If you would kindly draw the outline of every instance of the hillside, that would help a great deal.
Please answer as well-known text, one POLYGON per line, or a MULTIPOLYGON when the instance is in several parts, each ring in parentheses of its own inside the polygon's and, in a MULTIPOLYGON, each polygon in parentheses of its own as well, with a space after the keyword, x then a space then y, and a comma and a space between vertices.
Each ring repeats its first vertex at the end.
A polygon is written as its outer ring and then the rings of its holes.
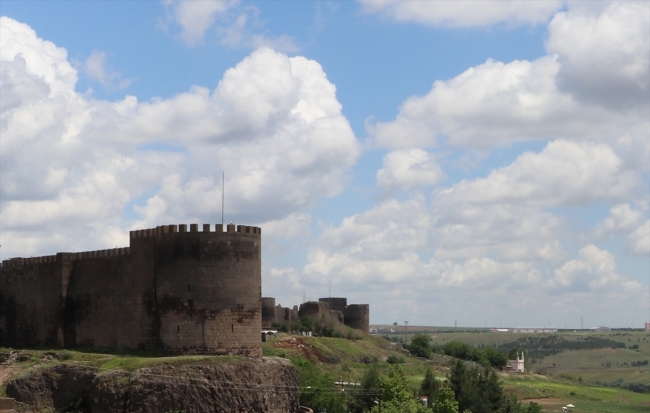
MULTIPOLYGON (((312 397, 343 391, 353 394, 357 386, 349 383, 359 383, 366 372, 372 367, 377 367, 381 373, 387 371, 390 365, 387 361, 390 356, 397 361, 412 387, 419 388, 427 369, 431 369, 439 380, 444 381, 454 360, 450 357, 434 354, 430 360, 406 356, 392 349, 390 343, 383 338, 366 335, 357 340, 322 337, 300 337, 281 333, 277 338, 261 345, 266 360, 278 360, 277 364, 284 366, 289 362, 296 367, 300 377, 296 377, 296 394, 309 392, 312 397), (348 383, 342 387, 334 382, 348 383)), ((0 366, 0 381, 15 374, 14 380, 37 371, 64 366, 81 366, 94 377, 117 377, 114 383, 135 384, 147 375, 196 377, 197 371, 204 375, 201 379, 208 383, 212 380, 223 383, 223 373, 206 373, 206 369, 215 369, 218 365, 247 364, 250 360, 237 357, 196 356, 162 357, 155 355, 133 355, 40 350, 16 351, 1 348, 0 355, 7 359, 0 366)), ((579 350, 559 353, 555 356, 560 365, 546 374, 513 374, 499 373, 499 378, 504 388, 525 402, 536 401, 546 412, 559 411, 562 406, 571 403, 576 406, 573 412, 606 412, 639 413, 647 411, 650 406, 650 394, 637 393, 617 388, 598 386, 587 383, 588 369, 582 366, 590 360, 588 356, 576 357, 584 351, 602 351, 598 350, 579 350), (573 354, 574 365, 569 369, 569 362, 561 359, 573 354)), ((171 393, 158 387, 171 385, 163 380, 162 384, 150 384, 157 392, 171 393)), ((621 349, 622 356, 612 351, 611 356, 629 357, 628 349, 621 349)), ((9 387, 5 380, 0 390, 5 396, 9 387)), ((178 409, 182 404, 169 403, 168 407, 178 409)), ((239 383, 239 388, 250 389, 249 384, 239 383)), ((269 381, 250 378, 257 383, 269 381)), ((213 383, 214 392, 221 387, 213 383)), ((79 412, 95 412, 89 408, 79 412)), ((474 340, 479 336, 469 334, 474 340)), ((187 413, 199 410, 187 409, 187 413)), ((175 390, 171 394, 184 392, 175 390)), ((128 410, 114 410, 121 413, 128 410)), ((191 403, 187 398, 184 403, 191 403)))
MULTIPOLYGON (((650 394, 642 394, 616 388, 596 386, 569 374, 555 372, 551 375, 499 373, 504 389, 515 394, 520 400, 526 402, 535 401, 547 412, 560 411, 561 407, 571 403, 576 406, 573 412, 604 412, 639 413, 647 411, 650 406, 650 394)), ((387 358, 398 353, 389 349, 391 345, 385 339, 373 336, 366 336, 360 340, 354 341, 343 339, 319 337, 294 337, 281 334, 277 339, 263 345, 264 354, 291 358, 295 363, 299 360, 308 359, 322 371, 339 381, 358 383, 363 375, 373 364, 379 367, 381 371, 386 371, 390 364, 386 362, 387 358)), ((449 356, 433 355, 431 360, 399 355, 404 358, 404 363, 400 365, 413 387, 419 387, 427 369, 432 369, 439 380, 445 380, 452 360, 449 356)), ((469 337, 478 338, 476 334, 468 334, 469 337)), ((308 383, 301 381, 301 386, 305 387, 308 383)), ((477 346, 483 343, 477 340, 477 346)))

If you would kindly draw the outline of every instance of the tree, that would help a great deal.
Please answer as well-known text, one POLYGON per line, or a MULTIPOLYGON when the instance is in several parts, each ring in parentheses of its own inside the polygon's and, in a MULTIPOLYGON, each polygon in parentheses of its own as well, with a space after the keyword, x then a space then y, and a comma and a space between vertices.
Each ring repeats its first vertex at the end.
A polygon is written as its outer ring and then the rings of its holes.
POLYGON ((433 403, 437 395, 440 388, 439 381, 435 377, 431 369, 427 368, 424 379, 421 384, 420 389, 420 395, 427 396, 429 403, 433 403))
POLYGON ((468 409, 474 413, 492 413, 500 411, 505 403, 504 393, 495 371, 491 368, 469 367, 461 360, 455 360, 448 381, 451 388, 455 393, 458 404, 459 411, 464 412, 468 409))
POLYGON ((453 390, 445 384, 443 384, 440 389, 433 405, 433 413, 458 413, 458 403, 455 399, 455 395, 453 390))
POLYGON ((543 411, 540 405, 534 402, 530 402, 525 408, 521 409, 521 413, 542 413, 543 411))
POLYGON ((444 354, 463 360, 480 361, 480 352, 473 348, 469 345, 465 343, 457 341, 451 341, 446 343, 443 348, 444 354))
POLYGON ((297 368, 299 374, 301 390, 299 396, 300 405, 308 406, 317 411, 321 409, 325 409, 331 413, 343 413, 343 398, 340 392, 332 391, 336 389, 333 384, 336 380, 328 373, 324 372, 313 363, 305 358, 300 357, 292 359, 292 363, 297 368))
POLYGON ((408 346, 410 353, 418 357, 429 358, 431 352, 430 345, 430 339, 427 335, 418 333, 413 336, 411 341, 408 346))
MULTIPOLYGON (((417 400, 415 395, 409 384, 408 380, 401 369, 396 365, 391 365, 385 375, 380 375, 379 380, 379 386, 382 392, 382 413, 426 413, 426 408, 417 400)), ((375 413, 379 411, 378 406, 375 406, 371 412, 375 413)))
POLYGON ((356 395, 348 406, 353 413, 360 413, 370 411, 375 405, 375 401, 378 400, 379 394, 373 394, 373 391, 378 391, 380 387, 380 383, 379 379, 380 375, 378 368, 374 365, 363 374, 361 381, 361 388, 363 391, 356 395))
POLYGON ((491 366, 497 369, 501 370, 506 366, 508 362, 508 358, 502 353, 492 347, 488 347, 484 349, 483 353, 485 357, 491 366))
POLYGON ((522 413, 516 396, 511 393, 507 393, 509 394, 504 394, 504 397, 502 405, 498 412, 499 413, 522 413))

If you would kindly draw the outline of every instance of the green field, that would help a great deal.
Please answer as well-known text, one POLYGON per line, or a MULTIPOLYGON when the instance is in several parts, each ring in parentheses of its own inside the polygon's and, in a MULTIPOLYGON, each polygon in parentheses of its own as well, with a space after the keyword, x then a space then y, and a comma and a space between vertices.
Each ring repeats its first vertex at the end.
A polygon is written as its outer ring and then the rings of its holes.
MULTIPOLYGON (((573 367, 567 370, 553 369, 547 377, 537 374, 499 374, 505 390, 515 393, 522 402, 533 400, 541 405, 546 412, 561 411, 561 407, 570 403, 576 406, 573 412, 607 412, 636 413, 647 412, 650 408, 650 394, 643 394, 610 387, 596 386, 587 382, 589 371, 581 371, 573 367), (577 372, 583 376, 583 382, 578 381, 579 374, 572 375, 577 372)), ((377 359, 377 365, 382 369, 387 369, 389 365, 385 361, 388 356, 395 353, 387 348, 387 342, 381 338, 369 337, 356 341, 331 338, 311 338, 304 338, 305 343, 318 349, 332 363, 323 363, 318 367, 345 381, 358 382, 370 365, 369 361, 377 359)), ((422 380, 427 368, 433 369, 437 377, 443 380, 448 373, 451 360, 443 356, 434 355, 432 360, 427 361, 411 357, 405 357, 405 364, 401 365, 413 386, 417 388, 422 380)), ((501 343, 505 336, 489 333, 451 333, 438 335, 438 344, 453 340, 465 341, 476 346, 501 343)), ((579 354, 587 351, 562 352, 558 356, 566 357, 566 353, 575 353, 575 363, 580 366, 589 365, 590 354, 579 354)), ((613 360, 627 360, 630 355, 641 354, 635 351, 626 349, 619 352, 625 356, 611 358, 613 360)), ((266 355, 277 355, 278 349, 274 348, 272 343, 265 343, 263 347, 266 355)), ((297 350, 282 350, 282 354, 287 357, 296 357, 301 353, 297 350)), ((632 373, 609 369, 605 372, 614 373, 613 377, 623 374, 632 377, 632 373)), ((639 373, 639 380, 647 380, 648 368, 639 373)), ((287 339, 282 334, 278 340, 287 339)))
MULTIPOLYGON (((650 333, 637 331, 631 332, 618 332, 614 331, 597 333, 581 332, 560 332, 556 334, 567 341, 572 342, 590 337, 601 338, 624 344, 627 348, 605 348, 589 350, 568 350, 545 357, 530 366, 531 371, 559 377, 569 377, 576 380, 581 377, 583 381, 596 382, 613 382, 618 381, 650 384, 650 365, 635 367, 631 365, 640 361, 650 360, 650 333), (631 349, 635 345, 638 349, 631 349)), ((470 333, 442 333, 430 334, 433 343, 440 346, 451 341, 460 341, 476 347, 483 346, 497 346, 516 341, 520 339, 545 335, 529 333, 492 333, 487 331, 470 333)))
MULTIPOLYGON (((515 394, 521 402, 533 400, 538 403, 548 412, 561 411, 561 407, 570 403, 576 405, 574 412, 605 412, 638 413, 650 411, 650 393, 636 393, 618 388, 598 386, 589 382, 598 381, 609 382, 621 379, 647 383, 650 379, 650 372, 647 365, 641 368, 615 367, 615 363, 622 364, 647 358, 648 334, 628 333, 632 335, 610 335, 606 337, 631 345, 639 343, 639 349, 608 349, 565 351, 544 359, 532 368, 546 369, 546 375, 530 373, 522 374, 499 373, 504 389, 515 394), (610 369, 600 365, 608 361, 613 365, 610 369)), ((319 337, 293 337, 281 333, 278 338, 262 345, 264 356, 289 358, 295 360, 311 359, 319 371, 327 372, 331 377, 348 382, 360 382, 363 375, 373 365, 384 371, 390 366, 385 360, 393 354, 403 358, 402 368, 413 388, 418 388, 427 370, 432 369, 439 380, 444 380, 453 361, 450 357, 433 354, 431 361, 403 355, 391 349, 390 343, 381 337, 365 336, 359 340, 319 337)), ((130 370, 161 363, 183 364, 188 363, 217 363, 232 357, 196 356, 164 357, 154 354, 138 354, 132 355, 60 350, 26 350, 27 359, 15 365, 25 369, 35 366, 44 366, 71 362, 92 365, 104 370, 130 370)), ((523 335, 490 333, 446 333, 432 335, 434 342, 440 344, 453 340, 463 341, 474 346, 498 345, 523 335)), ((568 333, 570 339, 577 339, 581 335, 568 333)), ((11 349, 0 349, 7 353, 11 349)))

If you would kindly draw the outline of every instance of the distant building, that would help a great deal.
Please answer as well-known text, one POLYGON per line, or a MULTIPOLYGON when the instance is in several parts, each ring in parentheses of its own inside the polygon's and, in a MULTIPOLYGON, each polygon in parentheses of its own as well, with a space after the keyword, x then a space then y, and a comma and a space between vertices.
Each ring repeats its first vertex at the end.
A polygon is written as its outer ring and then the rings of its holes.
POLYGON ((607 332, 611 331, 611 329, 610 327, 602 326, 597 326, 589 328, 589 331, 596 332, 607 332))
POLYGON ((650 332, 650 323, 646 322, 645 325, 645 330, 646 332, 650 332))
POLYGON ((505 370, 507 370, 515 372, 519 372, 523 373, 525 368, 524 358, 524 354, 522 350, 521 354, 521 358, 519 352, 517 352, 516 360, 509 360, 505 370))

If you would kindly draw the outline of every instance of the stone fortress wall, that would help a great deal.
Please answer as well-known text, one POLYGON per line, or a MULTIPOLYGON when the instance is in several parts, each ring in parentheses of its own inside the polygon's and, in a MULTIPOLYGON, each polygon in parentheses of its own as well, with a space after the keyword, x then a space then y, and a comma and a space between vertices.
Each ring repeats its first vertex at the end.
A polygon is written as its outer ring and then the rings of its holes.
POLYGON ((130 247, 77 253, 60 253, 51 256, 5 260, 0 271, 0 345, 19 348, 36 346, 81 347, 124 349, 158 349, 177 354, 234 354, 257 357, 262 356, 260 338, 262 309, 261 300, 261 228, 242 225, 213 226, 205 223, 200 232, 197 224, 186 225, 166 225, 151 229, 132 231, 130 235, 130 247))
POLYGON ((279 305, 275 306, 275 298, 269 297, 262 297, 263 306, 262 311, 265 315, 262 320, 263 328, 270 329, 273 323, 279 323, 296 320, 300 317, 310 317, 316 320, 321 320, 324 315, 328 320, 340 323, 352 328, 357 329, 365 333, 369 332, 369 304, 347 304, 347 298, 335 297, 319 298, 319 301, 309 301, 301 304, 299 308, 295 305, 292 309, 279 305))

